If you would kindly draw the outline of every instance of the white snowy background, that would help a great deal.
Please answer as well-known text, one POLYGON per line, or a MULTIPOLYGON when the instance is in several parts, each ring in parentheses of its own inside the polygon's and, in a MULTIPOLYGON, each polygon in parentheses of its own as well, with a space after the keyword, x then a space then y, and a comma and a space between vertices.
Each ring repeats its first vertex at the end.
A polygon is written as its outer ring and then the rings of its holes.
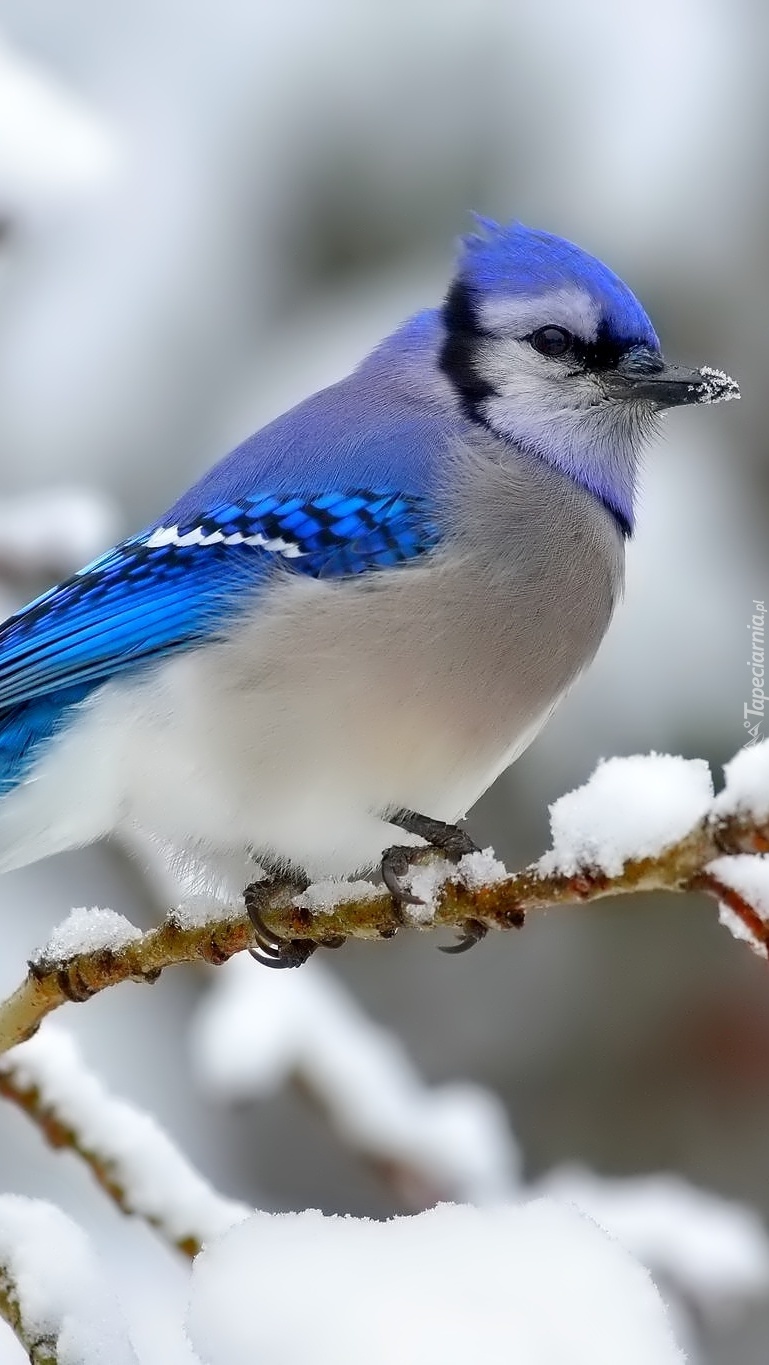
MULTIPOLYGON (((742 404, 674 415, 647 468, 626 603, 594 668, 536 745, 478 806, 470 829, 513 867, 547 846, 547 804, 586 779, 600 757, 656 750, 706 759, 715 771, 741 744, 750 603, 769 597, 765 420, 769 189, 765 160, 767 14, 757 0, 651 0, 643 7, 563 0, 281 0, 117 0, 0 0, 0 606, 8 610, 151 516, 232 443, 304 393, 338 376, 408 311, 440 297, 470 207, 571 235, 628 277, 650 310, 670 356, 725 367, 742 385, 742 404)), ((59 1017, 108 1089, 150 1113, 223 1196, 264 1211, 382 1216, 414 1213, 444 1199, 477 1204, 476 1222, 457 1233, 446 1210, 381 1233, 351 1224, 358 1251, 339 1253, 339 1225, 285 1220, 270 1229, 276 1257, 243 1292, 269 1332, 288 1312, 278 1268, 300 1263, 308 1317, 321 1314, 351 1257, 401 1288, 367 1304, 387 1360, 388 1305, 419 1333, 449 1315, 430 1341, 444 1363, 465 1329, 451 1313, 491 1320, 497 1246, 518 1274, 516 1244, 542 1248, 564 1297, 578 1260, 637 1321, 639 1360, 676 1360, 647 1283, 614 1243, 604 1243, 563 1204, 577 1203, 655 1274, 680 1345, 704 1365, 754 1365, 769 1353, 766 1249, 757 1215, 769 1218, 769 981, 763 964, 724 933, 710 904, 652 898, 553 913, 458 960, 438 955, 431 935, 357 946, 278 978, 242 960, 220 972, 170 971, 153 990, 128 985, 59 1017), (452 1237, 484 1258, 487 1298, 477 1299, 452 1237), (498 1206, 518 1196, 559 1201, 531 1204, 504 1224, 498 1206), (437 1264, 422 1297, 414 1289, 428 1262, 437 1264)), ((88 1300, 97 1272, 121 1304, 102 1325, 113 1362, 128 1359, 123 1314, 141 1365, 188 1365, 196 1358, 183 1334, 190 1275, 141 1223, 121 1220, 70 1156, 52 1156, 18 1112, 0 1106, 0 1192, 50 1200, 87 1230, 92 1249, 57 1214, 15 1202, 0 1206, 0 1262, 9 1236, 36 1264, 36 1246, 70 1247, 74 1289, 88 1300)), ((0 882, 0 990, 12 989, 28 956, 73 905, 108 905, 145 927, 163 910, 166 891, 118 848, 64 857, 0 882)), ((200 1359, 235 1365, 257 1349, 248 1316, 227 1309, 223 1287, 269 1245, 260 1214, 198 1263, 191 1330, 200 1359)), ((527 1327, 512 1301, 496 1339, 524 1342, 527 1327)), ((606 1317, 605 1358, 632 1360, 606 1317)), ((0 1325, 0 1363, 24 1357, 0 1325)), ((353 1330, 329 1358, 358 1360, 353 1330)), ((257 1343, 266 1360, 284 1361, 269 1335, 257 1343)), ((569 1360, 589 1349, 574 1335, 569 1360)))

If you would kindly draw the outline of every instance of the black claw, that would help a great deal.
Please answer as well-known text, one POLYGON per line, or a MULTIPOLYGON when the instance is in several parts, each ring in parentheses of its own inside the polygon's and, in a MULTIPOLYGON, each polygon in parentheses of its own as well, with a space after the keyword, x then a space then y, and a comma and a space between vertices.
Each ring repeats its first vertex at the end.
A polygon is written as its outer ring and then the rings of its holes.
MULTIPOLYGON (((386 816, 389 822, 421 838, 430 846, 458 861, 466 854, 479 851, 478 847, 465 831, 454 825, 428 817, 407 809, 400 809, 386 816)), ((424 901, 403 886, 402 879, 412 865, 424 856, 424 848, 408 846, 395 846, 386 850, 382 858, 381 871, 382 878, 395 903, 396 911, 406 905, 423 905, 424 901)), ((466 946, 470 946, 483 934, 476 934, 466 946)), ((465 951, 458 947, 446 951, 465 951)))
POLYGON ((395 845, 385 851, 382 858, 381 869, 382 878, 397 907, 408 904, 417 905, 424 904, 423 900, 404 887, 401 879, 409 870, 413 856, 418 850, 395 845))
POLYGON ((439 947, 439 951, 452 955, 456 955, 466 952, 472 948, 485 937, 488 931, 488 926, 476 919, 471 919, 466 922, 464 931, 454 944, 439 947))
POLYGON ((268 957, 276 959, 280 957, 281 953, 281 946, 265 939, 255 932, 254 937, 258 950, 263 954, 268 957))
POLYGON ((295 968, 303 965, 316 950, 318 945, 308 940, 285 940, 283 948, 276 953, 260 952, 253 948, 249 949, 250 955, 263 966, 279 970, 295 968))
MULTIPOLYGON (((277 969, 288 969, 302 966, 316 950, 318 945, 310 939, 286 940, 275 935, 264 922, 260 909, 273 883, 272 878, 249 886, 244 893, 245 907, 254 931, 256 947, 248 949, 251 955, 261 965, 277 969)), ((306 889, 306 883, 296 885, 299 891, 306 889)))
POLYGON ((254 937, 258 946, 266 955, 275 957, 279 956, 282 949, 285 945, 286 940, 282 940, 272 933, 263 920, 256 898, 246 896, 246 910, 254 931, 254 937))

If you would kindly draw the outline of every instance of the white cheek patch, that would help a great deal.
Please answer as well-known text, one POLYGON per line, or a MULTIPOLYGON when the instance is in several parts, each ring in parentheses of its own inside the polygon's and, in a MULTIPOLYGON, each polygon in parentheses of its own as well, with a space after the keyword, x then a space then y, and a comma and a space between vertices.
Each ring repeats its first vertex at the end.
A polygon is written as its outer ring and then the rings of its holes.
POLYGON ((478 374, 488 381, 499 396, 514 397, 529 395, 544 400, 559 389, 565 377, 565 372, 568 367, 564 361, 541 356, 528 342, 509 336, 496 336, 480 344, 477 353, 476 367, 478 374))
POLYGON ((305 553, 298 544, 280 537, 270 538, 260 533, 245 535, 240 532, 236 532, 226 535, 220 530, 208 533, 201 526, 181 534, 177 526, 157 528, 144 543, 147 548, 152 549, 170 546, 181 548, 195 545, 203 547, 218 544, 230 546, 242 545, 257 546, 287 558, 303 557, 305 553))
POLYGON ((552 325, 563 327, 588 343, 596 341, 601 314, 600 305, 583 289, 575 287, 546 291, 535 295, 496 297, 479 301, 477 305, 478 318, 481 326, 491 332, 520 338, 539 327, 552 325))
POLYGON ((476 370, 495 392, 484 403, 482 409, 484 417, 494 429, 514 438, 531 437, 535 432, 549 431, 555 436, 559 431, 563 434, 588 411, 601 406, 602 392, 594 376, 588 372, 568 373, 572 367, 568 359, 554 359, 541 356, 528 342, 506 337, 490 339, 479 348, 476 370))

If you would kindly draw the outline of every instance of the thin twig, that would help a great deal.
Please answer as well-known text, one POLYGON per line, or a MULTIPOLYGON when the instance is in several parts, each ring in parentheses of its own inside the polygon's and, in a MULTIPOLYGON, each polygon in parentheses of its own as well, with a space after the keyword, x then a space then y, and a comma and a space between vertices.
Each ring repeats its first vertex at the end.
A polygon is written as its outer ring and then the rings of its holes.
POLYGON ((55 1339, 49 1335, 40 1336, 25 1319, 17 1287, 8 1267, 0 1263, 0 1315, 8 1324, 27 1355, 31 1365, 56 1365, 59 1359, 55 1339))
MULTIPOLYGON (((12 1101, 31 1119, 50 1146, 56 1149, 67 1149, 79 1158, 90 1170, 97 1182, 122 1213, 133 1216, 136 1212, 131 1197, 117 1177, 113 1164, 88 1147, 74 1128, 63 1122, 53 1110, 47 1108, 38 1087, 21 1085, 11 1067, 0 1072, 0 1097, 12 1101)), ((175 1237, 170 1235, 159 1218, 147 1217, 146 1221, 183 1255, 192 1258, 201 1250, 202 1241, 194 1236, 175 1237)))
POLYGON ((0 1096, 19 1106, 53 1148, 68 1150, 87 1166, 94 1178, 123 1213, 143 1219, 170 1245, 192 1259, 206 1242, 251 1213, 250 1207, 219 1195, 195 1169, 172 1140, 149 1115, 109 1091, 83 1061, 72 1037, 50 1026, 37 1037, 0 1058, 0 1096))
POLYGON ((81 1365, 138 1365, 137 1357, 113 1293, 101 1270, 98 1254, 83 1229, 57 1207, 47 1202, 13 1195, 0 1195, 0 1312, 15 1333, 33 1365, 54 1365, 58 1362, 81 1365))
MULTIPOLYGON (((729 903, 760 943, 769 942, 769 929, 734 891, 724 887, 708 870, 708 865, 723 854, 769 853, 769 820, 757 822, 741 815, 718 819, 706 818, 681 840, 654 857, 628 861, 616 877, 586 865, 571 875, 542 873, 536 864, 488 885, 470 887, 450 877, 439 887, 430 919, 414 919, 412 927, 422 931, 440 928, 462 929, 469 919, 499 930, 520 928, 527 913, 558 905, 592 901, 609 896, 655 891, 686 892, 699 891, 729 903)), ((245 913, 228 915, 190 924, 173 911, 160 926, 117 949, 105 948, 75 954, 63 961, 37 957, 17 990, 0 1005, 0 1053, 33 1035, 44 1017, 68 1001, 82 1001, 122 981, 154 982, 164 968, 178 963, 201 961, 218 965, 253 945, 253 929, 245 913)), ((259 904, 264 925, 279 939, 333 944, 345 937, 371 939, 392 937, 404 924, 388 892, 344 897, 344 883, 340 883, 338 902, 314 911, 296 905, 296 887, 290 882, 275 882, 259 904)))

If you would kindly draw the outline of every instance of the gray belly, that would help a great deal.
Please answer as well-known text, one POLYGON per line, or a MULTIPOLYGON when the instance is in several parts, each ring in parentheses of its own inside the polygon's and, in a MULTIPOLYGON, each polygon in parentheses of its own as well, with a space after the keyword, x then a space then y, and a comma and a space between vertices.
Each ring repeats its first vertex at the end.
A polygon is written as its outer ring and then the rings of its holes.
MULTIPOLYGON (((110 828, 137 826, 185 854, 196 847, 205 862, 213 849, 234 854, 239 870, 228 891, 236 895, 252 851, 305 868, 312 877, 346 874, 375 864, 394 835, 381 816, 400 805, 451 821, 462 815, 531 738, 597 649, 622 586, 622 540, 612 518, 592 497, 555 475, 487 460, 462 494, 462 478, 447 480, 456 503, 448 505, 445 550, 409 566, 336 583, 290 576, 259 602, 224 642, 170 658, 149 679, 119 680, 99 690, 70 737, 51 757, 52 770, 4 805, 10 845, 31 822, 26 802, 64 789, 82 824, 50 850, 90 840, 110 828)), ((51 813, 43 800, 36 817, 43 831, 51 813)))
POLYGON ((0 865, 7 868, 98 838, 110 830, 139 827, 184 856, 216 869, 217 884, 231 900, 251 876, 251 853, 303 866, 311 877, 337 876, 375 865, 394 834, 381 815, 401 805, 450 821, 463 814, 532 737, 600 644, 622 585, 622 540, 610 515, 586 493, 541 466, 499 461, 469 450, 447 471, 445 550, 410 566, 334 584, 293 576, 260 601, 226 641, 167 659, 152 675, 118 679, 100 689, 27 782, 1 803, 0 865))
POLYGON ((332 583, 295 579, 208 659, 207 710, 216 694, 218 756, 223 752, 222 725, 231 732, 232 758, 245 755, 251 772, 263 774, 276 800, 286 778, 332 803, 341 797, 372 812, 403 804, 449 820, 461 815, 534 736, 568 687, 592 658, 606 630, 622 584, 623 542, 612 516, 589 495, 540 465, 515 467, 485 461, 484 479, 476 478, 451 519, 451 542, 438 557, 353 582, 332 583))

